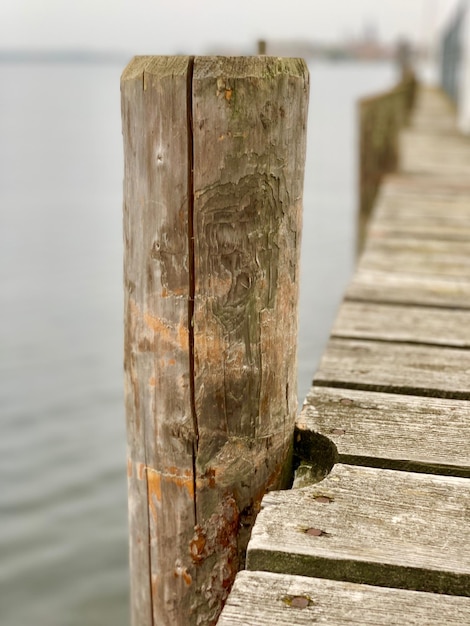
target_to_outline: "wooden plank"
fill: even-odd
[[[391,341],[399,341],[466,348],[470,348],[470,311],[465,311],[452,309],[434,308],[358,302],[345,300],[341,305],[331,333],[333,337],[373,339]]]
[[[441,199],[451,196],[460,195],[464,197],[470,195],[470,184],[469,179],[464,179],[453,177],[438,178],[424,174],[419,174],[412,171],[404,171],[403,169],[398,173],[387,175],[381,188],[381,193],[385,193],[388,195],[405,195],[409,197],[428,199],[435,197]]]
[[[454,189],[445,188],[427,181],[427,186],[421,180],[416,181],[415,189],[409,180],[405,187],[397,177],[391,177],[382,187],[367,231],[369,238],[393,238],[404,237],[418,239],[428,238],[433,239],[470,240],[470,191],[458,188]]]
[[[445,223],[439,218],[435,219],[429,218],[421,218],[423,219],[405,220],[375,220],[368,225],[367,234],[369,239],[399,238],[430,239],[436,240],[455,241],[470,240],[470,223],[460,224],[449,220]]]
[[[423,305],[447,307],[457,307],[470,310],[470,280],[464,277],[434,276],[429,276],[425,274],[412,274],[406,271],[397,272],[392,268],[386,271],[359,267],[346,291],[346,298],[364,301]]]
[[[470,173],[470,147],[467,139],[461,135],[454,135],[440,134],[437,138],[434,134],[411,129],[407,129],[401,134],[400,141],[401,169],[421,175],[430,173],[437,178],[451,177],[456,180],[460,177],[469,179]]]
[[[470,552],[464,548],[470,543],[470,483],[467,479],[351,466],[337,464],[325,481],[310,487],[266,494],[253,531],[247,553],[247,569],[325,578],[381,586],[466,596],[470,595]]]
[[[380,238],[376,237],[368,239],[359,263],[359,269],[386,271],[397,273],[405,273],[417,275],[430,276],[434,278],[444,277],[469,279],[470,275],[470,241],[446,241],[405,238],[404,237],[393,239],[386,237]]]
[[[373,217],[368,226],[367,232],[369,238],[382,239],[386,238],[395,239],[399,238],[412,239],[451,240],[470,240],[470,196],[454,198],[448,196],[444,199],[428,195],[428,197],[416,196],[412,194],[404,195],[396,195],[384,194],[380,199],[375,208]]]
[[[375,341],[338,339],[331,338],[314,378],[314,384],[325,386],[338,387],[436,397],[460,399],[470,399],[470,388],[468,372],[470,371],[470,351],[460,349]]]
[[[313,387],[308,394],[296,423],[299,428],[317,433],[332,440],[337,447],[340,462],[466,477],[470,477],[470,401],[452,400],[342,389]]]
[[[418,130],[422,130],[437,135],[444,133],[447,135],[457,133],[457,127],[455,106],[453,104],[440,88],[421,85],[418,91],[417,104],[413,112],[412,119],[412,127]]]
[[[367,624],[377,626],[401,626],[405,623],[417,626],[461,626],[470,622],[470,598],[375,587],[366,585],[266,572],[241,571],[237,576],[234,586],[219,620],[218,626],[308,626],[322,624],[334,626],[363,626]]]
[[[417,218],[427,218],[440,219],[442,223],[455,222],[468,225],[470,218],[470,190],[466,191],[455,189],[450,190],[436,186],[419,184],[415,191],[409,183],[404,189],[396,177],[388,180],[381,189],[374,211],[374,218],[379,220],[385,218],[399,222],[403,220],[413,220]]]

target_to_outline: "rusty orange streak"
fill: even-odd
[[[175,326],[167,321],[153,316],[145,312],[144,317],[145,325],[156,333],[164,340],[173,345],[178,345],[181,349],[186,350],[188,349],[188,339],[189,335],[188,328],[181,324]]]
[[[176,467],[170,466],[161,471],[155,469],[150,467],[146,467],[149,487],[149,494],[153,494],[156,498],[158,502],[161,502],[162,496],[162,484],[165,485],[172,484],[185,489],[191,499],[194,497],[194,485],[193,481],[192,470],[182,470]]]

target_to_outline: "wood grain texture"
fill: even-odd
[[[470,477],[470,448],[468,444],[470,433],[470,401],[450,400],[332,388],[313,387],[308,394],[297,422],[298,427],[316,433],[333,441],[337,447],[339,461],[357,464],[416,471]]]
[[[266,494],[254,528],[247,553],[247,569],[325,578],[381,586],[466,596],[470,595],[470,553],[465,548],[470,540],[470,483],[467,479],[349,466],[336,464],[328,478],[317,485],[301,489]]]
[[[360,263],[360,269],[400,272],[405,272],[409,274],[432,276],[433,278],[444,277],[469,279],[470,275],[470,241],[444,241],[424,239],[378,237],[368,239]]]
[[[333,337],[372,339],[382,340],[391,342],[396,341],[468,348],[470,347],[470,311],[450,309],[420,307],[348,301],[344,301],[341,305],[331,333]]]
[[[404,191],[394,184],[393,180],[384,184],[381,189],[367,231],[369,238],[380,239],[388,238],[395,239],[402,237],[409,239],[452,240],[470,240],[470,193],[457,190],[444,192],[429,184],[424,188],[419,184],[419,193],[414,193],[410,187]]]
[[[198,566],[198,613],[201,624],[209,623],[216,612],[210,600],[214,590],[223,601],[245,552],[249,530],[267,486],[286,484],[289,474],[296,407],[296,342],[301,217],[309,78],[303,60],[268,57],[239,58],[197,57],[194,64],[193,89],[194,171],[194,364],[195,410],[198,426],[196,469],[199,478],[196,505],[199,534],[207,539]],[[219,519],[229,550],[221,537],[218,545],[208,545],[215,519]],[[229,530],[220,509],[229,498],[232,503],[234,519]]]
[[[385,218],[399,222],[421,218],[430,218],[439,219],[444,224],[454,221],[468,225],[470,206],[470,186],[451,188],[444,186],[438,181],[431,181],[426,177],[413,177],[404,175],[400,178],[396,175],[385,178],[374,209],[374,217],[378,219]]]
[[[218,622],[218,626],[308,626],[322,624],[334,626],[401,626],[406,623],[417,626],[462,626],[470,622],[470,598],[440,595],[404,590],[381,588],[358,584],[274,573],[242,571],[238,574],[231,594]]]
[[[469,179],[470,171],[470,142],[467,137],[458,134],[452,135],[440,134],[436,137],[435,133],[429,129],[423,130],[410,128],[403,132],[400,140],[401,164],[403,170],[422,175],[429,174],[437,178]]]
[[[195,436],[191,411],[188,365],[189,346],[188,333],[188,162],[187,85],[190,62],[189,57],[136,57],[124,71],[121,82],[125,163],[124,192],[125,290],[125,359],[127,422],[129,457],[129,492],[132,622],[136,626],[183,623],[190,606],[190,590],[194,567],[188,549],[195,523],[194,510],[193,448]]]
[[[470,370],[470,351],[441,347],[372,341],[340,339],[331,338],[314,378],[314,384],[325,386],[354,388],[358,389],[458,399],[470,399],[470,382],[468,374]]]
[[[388,302],[393,303],[437,306],[449,308],[449,307],[470,308],[470,281],[468,277],[440,276],[421,274],[413,274],[406,271],[395,271],[394,266],[387,270],[367,269],[360,266],[355,273],[346,292],[346,297],[350,299],[373,302]]]

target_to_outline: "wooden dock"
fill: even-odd
[[[368,230],[365,247],[333,328],[331,337],[296,426],[302,465],[292,490],[272,492],[265,496],[248,546],[246,570],[239,573],[218,623],[222,626],[276,626],[312,624],[470,624],[470,139],[457,134],[452,107],[438,90],[421,89],[410,126],[401,134],[401,167],[383,183]],[[309,477],[328,470],[332,459],[337,461],[330,474],[321,482],[308,484]]]

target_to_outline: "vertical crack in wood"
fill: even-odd
[[[151,524],[150,513],[151,499],[152,495],[149,491],[148,468],[147,452],[144,446],[145,472],[145,476],[147,495],[147,517],[148,539],[148,565],[149,575],[148,579],[150,582],[150,591],[149,595],[151,626],[155,626],[154,615],[154,599],[151,585],[152,577],[152,559],[151,536]],[[145,424],[144,426],[144,434],[145,432]]]
[[[143,446],[145,469],[143,476],[145,480],[145,485],[147,496],[147,522],[148,544],[148,571],[149,569],[148,580],[150,585],[149,602],[150,606],[149,607],[150,612],[151,626],[155,626],[154,615],[154,599],[151,587],[152,575],[152,558],[151,535],[151,514],[150,509],[152,496],[149,489],[148,469],[149,463],[147,447],[146,419],[142,419],[143,438],[144,444]],[[145,93],[146,91],[146,78],[145,67],[142,72],[142,88]],[[153,331],[153,335],[155,335],[155,331]],[[145,94],[143,96],[145,99]]]
[[[188,248],[189,282],[188,313],[189,359],[189,370],[190,402],[193,425],[193,441],[192,446],[193,476],[194,524],[197,525],[197,514],[196,461],[199,437],[199,433],[195,400],[195,378],[194,355],[194,316],[195,294],[195,257],[194,234],[194,151],[193,128],[193,98],[192,94],[193,86],[194,57],[190,57],[188,62],[187,85],[187,123],[188,145]]]

